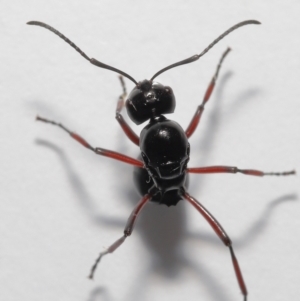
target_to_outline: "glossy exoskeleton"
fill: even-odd
[[[184,199],[194,206],[207,221],[225,245],[229,248],[234,269],[238,283],[245,300],[247,299],[247,289],[237,260],[235,256],[230,238],[219,223],[206,208],[187,192],[188,182],[188,173],[206,174],[211,173],[241,173],[254,176],[277,175],[293,175],[295,171],[265,173],[261,171],[252,169],[240,169],[236,167],[224,166],[215,166],[188,168],[190,149],[188,139],[194,132],[199,122],[206,103],[209,99],[215,85],[222,62],[230,50],[229,47],[223,54],[205,94],[202,102],[198,107],[187,129],[183,130],[181,126],[174,121],[168,119],[163,115],[173,113],[175,109],[175,97],[171,88],[154,81],[157,76],[169,69],[196,61],[225,36],[239,27],[249,24],[261,24],[256,20],[248,20],[237,24],[226,31],[215,40],[199,54],[165,67],[155,74],[151,79],[138,82],[127,73],[89,57],[65,36],[52,27],[42,22],[32,21],[26,24],[41,26],[53,32],[65,41],[93,65],[116,72],[134,82],[135,86],[126,99],[126,89],[122,76],[120,78],[124,93],[119,98],[116,111],[116,118],[128,138],[140,148],[141,153],[140,158],[135,159],[113,151],[97,147],[93,147],[79,135],[69,130],[61,124],[38,116],[37,120],[56,125],[68,133],[78,142],[98,155],[106,156],[135,166],[134,177],[137,188],[142,197],[132,212],[125,227],[123,236],[116,241],[105,251],[101,252],[91,270],[89,277],[92,278],[99,262],[103,256],[116,250],[132,232],[137,216],[146,203],[150,201],[169,206],[176,205],[179,201]],[[141,132],[140,137],[136,135],[124,119],[121,113],[124,104],[131,120],[138,125],[150,121]]]
[[[129,95],[126,101],[126,106],[128,114],[133,122],[139,124],[150,119],[149,123],[142,131],[140,135],[139,142],[141,153],[145,168],[135,168],[134,177],[138,190],[142,196],[148,193],[152,195],[151,201],[158,202],[169,206],[177,204],[185,190],[186,186],[186,170],[189,159],[190,148],[186,134],[179,124],[166,118],[161,114],[173,113],[175,108],[175,97],[171,88],[149,80],[144,80],[137,85]]]

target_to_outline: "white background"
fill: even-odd
[[[1,136],[0,267],[0,300],[87,301],[194,300],[217,301],[243,300],[232,269],[229,253],[200,215],[190,206],[182,201],[175,207],[147,205],[137,223],[133,235],[112,255],[106,256],[99,267],[94,281],[89,281],[86,277],[92,264],[100,251],[121,236],[125,222],[138,198],[131,177],[131,166],[95,155],[82,147],[57,128],[34,121],[36,114],[61,122],[87,139],[91,144],[137,157],[138,149],[123,134],[114,117],[117,98],[121,91],[117,74],[91,65],[58,37],[43,28],[24,25],[29,20],[43,21],[57,28],[92,57],[125,71],[138,80],[148,79],[161,68],[200,52],[215,38],[235,23],[248,19],[257,19],[264,24],[246,26],[229,35],[197,62],[173,69],[159,76],[157,80],[172,87],[177,99],[176,113],[168,116],[186,128],[209,83],[221,54],[230,45],[233,50],[224,63],[216,88],[204,114],[201,124],[191,139],[191,167],[221,164],[269,171],[300,170],[300,84],[300,46],[299,1],[250,0],[236,1],[35,1],[3,1],[0,5],[0,66]],[[233,241],[249,292],[249,300],[297,300],[299,295],[300,265],[299,176],[259,178],[241,175],[192,175],[189,191],[211,211],[224,227]],[[138,134],[142,126],[132,126]],[[126,79],[128,90],[134,85]]]

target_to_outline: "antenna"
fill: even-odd
[[[175,67],[186,64],[191,63],[198,60],[199,58],[205,54],[216,44],[227,35],[238,28],[249,24],[262,24],[258,21],[254,20],[248,20],[238,23],[230,28],[221,35],[216,39],[206,48],[198,55],[197,54],[192,56],[191,57],[173,64],[166,67],[162,69],[156,73],[154,75],[151,79],[151,81],[159,75],[164,72]]]
[[[92,64],[101,68],[107,69],[118,73],[126,77],[137,85],[138,84],[136,80],[132,77],[126,73],[122,71],[111,66],[105,64],[93,58],[89,58],[83,51],[70,40],[56,29],[45,23],[37,21],[31,21],[26,23],[29,25],[34,25],[43,27],[49,30],[58,36],[62,39],[72,47],[82,56]]]

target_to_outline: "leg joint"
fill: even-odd
[[[130,236],[132,231],[126,229],[125,231],[124,229],[124,234],[125,238],[129,236]]]
[[[202,104],[198,106],[198,111],[203,112],[204,110],[204,105],[202,102]]]
[[[225,239],[224,242],[227,247],[232,248],[232,243],[229,237]]]

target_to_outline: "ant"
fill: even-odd
[[[52,27],[39,21],[31,21],[26,24],[44,27],[60,37],[93,65],[119,73],[123,92],[118,101],[115,116],[127,137],[135,144],[140,147],[141,153],[139,158],[135,159],[114,151],[92,146],[82,137],[68,129],[62,124],[37,116],[36,120],[51,124],[59,127],[65,131],[75,140],[98,155],[104,156],[130,164],[134,166],[134,178],[137,189],[142,197],[132,212],[125,227],[123,236],[116,241],[99,255],[91,269],[89,277],[92,280],[98,264],[103,256],[113,252],[124,243],[127,237],[131,235],[137,218],[140,212],[147,203],[151,201],[160,204],[164,204],[168,206],[175,206],[180,200],[185,199],[202,215],[229,250],[237,280],[245,301],[247,300],[247,289],[229,237],[221,225],[205,207],[187,192],[189,173],[205,174],[218,173],[239,173],[260,177],[268,175],[283,176],[295,174],[295,170],[284,172],[267,172],[251,169],[240,169],[236,167],[224,166],[214,166],[190,168],[187,167],[189,161],[190,147],[188,140],[196,129],[200,121],[205,105],[209,100],[214,88],[223,61],[229,52],[229,47],[222,55],[213,77],[207,89],[202,102],[198,107],[187,129],[184,131],[180,125],[174,121],[168,119],[162,114],[169,114],[174,112],[176,103],[174,94],[171,88],[154,81],[157,76],[169,69],[196,61],[206,53],[217,43],[227,35],[238,28],[250,24],[261,24],[255,20],[246,20],[231,27],[216,39],[198,55],[194,55],[186,59],[170,65],[155,73],[150,80],[137,81],[127,73],[89,57],[69,39]],[[130,120],[138,125],[149,120],[149,123],[143,128],[139,138],[123,118],[121,111],[125,104]],[[135,86],[126,99],[126,88],[122,75],[134,82]]]

